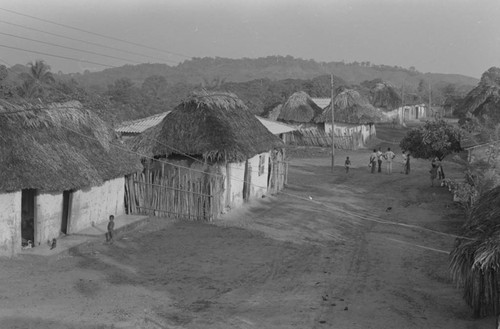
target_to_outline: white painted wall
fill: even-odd
[[[63,204],[63,193],[48,193],[40,194],[42,193],[36,195],[35,212],[35,221],[36,219],[35,228],[35,246],[46,244],[47,240],[51,240],[59,237],[61,228]]]
[[[269,158],[269,152],[266,152],[256,155],[247,161],[249,161],[249,165],[251,169],[251,179],[250,198],[259,198],[266,194],[267,190],[267,185]],[[259,161],[261,155],[265,158],[264,163],[264,172],[259,176]]]
[[[224,197],[224,204],[226,208],[235,208],[239,206],[243,203],[243,188],[244,182],[245,162],[238,163],[228,163],[225,167],[221,167],[222,174],[226,176],[226,183]]]
[[[0,256],[7,257],[11,257],[18,253],[21,249],[21,191],[10,193],[0,193]]]
[[[103,185],[81,190],[75,191],[72,196],[71,214],[68,226],[68,233],[73,233],[92,226],[92,221],[96,224],[108,221],[109,215],[119,216],[125,214],[124,199],[124,176],[113,180],[106,181]]]

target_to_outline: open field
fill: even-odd
[[[427,161],[413,159],[411,175],[401,175],[396,165],[393,175],[368,172],[369,150],[336,153],[337,168],[331,174],[329,151],[318,149],[296,151],[290,166],[289,186],[282,194],[260,200],[225,215],[213,224],[176,222],[163,218],[151,218],[146,225],[121,237],[112,245],[92,243],[81,246],[75,254],[48,261],[35,258],[0,260],[0,328],[74,329],[107,328],[347,328],[458,328],[477,329],[494,327],[494,318],[475,320],[449,277],[447,262],[455,238],[446,234],[456,234],[464,220],[461,210],[451,201],[451,196],[444,188],[430,187]],[[449,177],[461,177],[461,167],[448,163],[445,169]],[[347,175],[340,165],[347,155],[351,157],[354,169]]]

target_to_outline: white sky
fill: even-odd
[[[479,78],[490,66],[500,66],[500,0],[492,0],[266,0],[22,0],[0,0],[0,8],[6,9],[163,50],[195,57],[215,56],[234,58],[285,55],[320,61],[369,61],[376,64],[396,65],[407,67],[413,66],[421,72],[456,73]],[[0,32],[132,60],[138,62],[160,62],[175,64],[187,58],[88,34],[0,10]],[[53,71],[73,72],[86,70],[102,70],[104,66],[71,60],[67,60],[0,47],[0,60],[11,65],[18,63],[23,64],[41,58],[51,65]],[[122,66],[126,61],[54,47],[0,34],[0,45],[44,52],[115,66]],[[143,54],[154,57],[148,58],[73,41],[28,30],[4,23],[8,22]]]

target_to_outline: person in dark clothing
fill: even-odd
[[[106,241],[112,244],[113,243],[114,227],[114,216],[112,215],[109,216],[109,221],[107,227],[107,231],[105,235],[106,237]]]
[[[406,174],[408,175],[410,172],[410,153],[408,153],[406,157],[405,171],[405,175]]]

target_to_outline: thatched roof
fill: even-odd
[[[372,106],[360,93],[352,89],[343,89],[345,88],[339,90],[338,94],[334,99],[335,116],[334,120],[337,122],[356,124],[360,124],[376,122],[380,121],[382,117],[381,111]],[[328,122],[332,122],[331,113],[331,106],[324,109],[321,115],[317,116],[314,121],[318,123]]]
[[[286,122],[307,123],[312,122],[314,118],[322,113],[322,109],[315,103],[307,93],[301,91],[295,93],[290,96],[281,109],[278,116],[278,120]]]
[[[500,123],[500,68],[492,67],[482,75],[481,79],[477,87],[470,91],[457,109],[457,113],[465,116],[466,113],[470,113],[476,117],[487,116],[496,123]]]
[[[255,155],[283,145],[281,140],[266,129],[262,124],[236,95],[229,93],[209,93],[204,91],[192,95],[175,108],[160,124],[147,130],[142,134],[128,141],[130,146],[142,154],[159,157],[174,154],[187,154],[193,156],[200,156],[208,161],[217,162],[238,162],[243,161]]]
[[[500,272],[500,187],[496,187],[482,195],[474,207],[462,233],[465,238],[458,238],[451,254],[450,268],[454,279],[459,286],[463,288],[464,298],[468,305],[472,307],[476,317],[500,313]]]
[[[93,186],[100,184],[104,181],[122,176],[141,169],[139,158],[116,147],[120,145],[113,130],[92,112],[86,109],[78,102],[57,103],[46,105],[25,104],[21,106],[0,101],[0,193],[25,189],[39,189],[45,191],[61,191]]]
[[[395,87],[389,83],[380,79],[377,79],[361,83],[361,86],[367,89],[366,92],[369,102],[375,107],[388,111],[395,109],[401,106],[402,102],[399,94]]]

